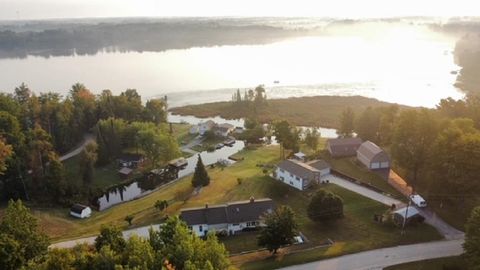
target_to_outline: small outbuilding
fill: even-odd
[[[298,152],[294,154],[293,153],[293,158],[299,161],[305,162],[306,160],[306,154],[305,154],[302,152]]]
[[[331,170],[331,167],[326,161],[322,160],[313,160],[306,163],[306,164],[320,171],[320,176],[322,177],[330,174]]]
[[[388,154],[374,143],[369,141],[366,141],[360,145],[357,151],[357,159],[368,168],[371,170],[382,169],[386,169],[390,168],[390,158]]]
[[[406,207],[399,209],[394,212],[393,213],[393,220],[396,225],[399,226],[403,225],[404,220],[406,217],[406,224],[416,223],[420,223],[424,221],[424,217],[420,215],[419,211],[414,207],[410,206],[411,207]]]
[[[120,167],[136,168],[141,165],[144,160],[144,159],[143,155],[139,154],[138,154],[124,153],[126,154],[122,154],[117,160],[119,164]]]
[[[118,172],[120,176],[121,177],[125,179],[126,178],[130,176],[133,171],[133,170],[127,167],[122,167],[124,168],[121,168]]]
[[[70,215],[81,219],[90,217],[92,212],[91,208],[87,206],[80,204],[75,204],[71,207],[70,211]]]
[[[342,157],[355,156],[357,152],[358,149],[362,143],[362,140],[359,138],[338,138],[334,139],[331,139],[327,140],[326,144],[326,148],[329,152],[332,157]]]

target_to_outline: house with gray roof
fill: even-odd
[[[232,235],[246,229],[259,227],[263,225],[261,218],[266,212],[271,212],[276,208],[274,203],[270,198],[258,199],[254,199],[253,196],[250,200],[233,202],[227,204],[217,205],[211,205],[206,204],[204,207],[190,208],[181,210],[180,217],[188,226],[192,232],[201,237],[206,236],[209,231],[222,232]]]
[[[388,154],[382,149],[378,146],[372,142],[368,141],[362,143],[360,147],[358,148],[357,153],[357,159],[368,168],[371,170],[386,169],[390,168],[390,158]]]
[[[355,156],[357,152],[358,149],[362,143],[362,140],[359,138],[334,138],[336,139],[331,139],[327,140],[326,144],[326,148],[329,152],[332,157],[342,157]]]
[[[284,160],[277,165],[274,176],[276,179],[299,190],[304,190],[308,188],[313,182],[320,183],[322,177],[328,175],[330,172],[330,166],[325,161],[321,160],[314,160],[307,163],[292,159],[287,159],[289,160]]]

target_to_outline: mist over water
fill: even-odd
[[[453,51],[456,39],[432,31],[425,27],[402,24],[362,24],[357,26],[352,25],[330,28],[321,35],[300,37],[290,37],[273,43],[257,45],[230,45],[181,49],[169,49],[161,52],[147,51],[143,52],[133,51],[101,51],[92,55],[80,55],[44,57],[31,56],[21,59],[0,59],[0,90],[11,91],[23,81],[36,91],[57,91],[66,95],[72,83],[82,82],[95,93],[107,88],[118,94],[128,88],[136,88],[144,99],[168,94],[170,106],[175,106],[225,100],[229,100],[234,90],[251,88],[264,83],[269,98],[284,98],[294,96],[335,95],[359,95],[376,98],[385,101],[415,106],[434,107],[442,98],[451,97],[458,99],[464,95],[453,86],[457,77],[454,73],[460,69],[454,62]]]

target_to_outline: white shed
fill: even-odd
[[[81,219],[90,217],[92,211],[90,207],[80,204],[75,204],[71,207],[70,211],[70,215]]]

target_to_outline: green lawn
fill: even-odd
[[[375,213],[383,213],[388,207],[332,184],[323,187],[343,197],[345,217],[331,224],[317,224],[309,220],[305,210],[314,190],[301,192],[283,184],[263,174],[262,169],[256,164],[276,164],[279,160],[279,149],[277,145],[250,150],[244,150],[236,155],[245,159],[225,169],[217,168],[208,170],[212,180],[210,185],[202,189],[200,193],[185,202],[179,199],[178,194],[187,190],[191,191],[191,177],[186,177],[173,184],[142,198],[119,205],[101,212],[95,212],[90,219],[78,220],[68,217],[68,209],[34,209],[35,215],[40,218],[41,224],[49,233],[54,241],[77,238],[97,234],[102,224],[116,224],[126,229],[127,225],[124,219],[126,215],[134,215],[133,227],[159,223],[165,214],[177,214],[181,208],[192,207],[208,204],[215,204],[247,199],[253,196],[257,198],[270,197],[279,205],[288,205],[295,211],[301,231],[310,242],[294,247],[300,249],[312,247],[324,243],[328,237],[337,243],[329,248],[286,255],[280,259],[267,257],[253,262],[239,258],[232,258],[240,269],[266,269],[333,256],[381,247],[440,239],[440,237],[433,228],[425,225],[409,228],[406,235],[402,237],[398,228],[374,223],[371,216]],[[237,237],[222,239],[230,253],[235,253],[256,248],[256,233],[249,233]],[[165,200],[171,203],[164,214],[154,208],[155,200]],[[242,183],[238,184],[237,178],[242,178]]]
[[[113,161],[111,164],[101,167],[95,167],[94,173],[94,177],[92,185],[98,188],[103,188],[120,183],[122,181],[118,173],[118,166]],[[65,161],[64,163],[67,181],[73,181],[78,184],[82,184],[82,177],[80,171],[80,154]]]
[[[467,269],[466,263],[462,257],[447,257],[449,258],[444,258],[429,260],[422,261],[409,263],[384,268],[384,270],[463,270]]]

